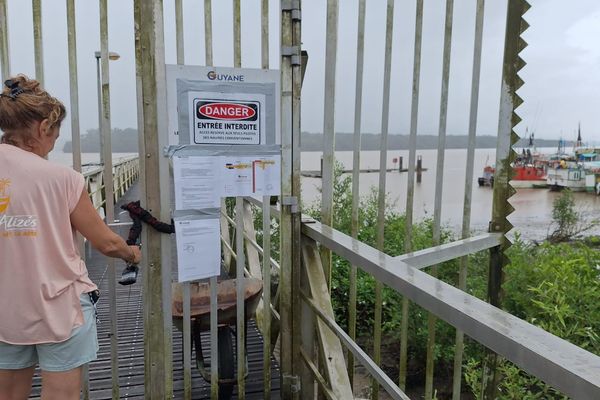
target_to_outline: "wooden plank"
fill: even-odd
[[[260,256],[258,251],[248,240],[244,240],[248,266],[251,276],[259,279],[263,279]],[[254,218],[252,207],[250,203],[244,200],[243,207],[243,219],[244,231],[249,238],[255,242],[257,241],[255,228],[254,225]],[[258,325],[261,332],[265,332],[265,325],[262,316],[264,313],[264,303],[261,298],[256,310],[256,316]]]
[[[352,399],[353,395],[344,359],[343,348],[339,339],[327,326],[322,320],[317,319],[317,330],[319,342],[319,349],[322,353],[323,367],[324,371],[333,392],[338,399]],[[312,297],[324,314],[334,318],[333,310],[326,280],[316,242],[308,237],[303,237],[302,244],[302,260],[307,275],[310,293]]]

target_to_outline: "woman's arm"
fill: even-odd
[[[84,189],[78,202],[70,217],[72,226],[90,241],[91,245],[103,254],[110,257],[120,258],[128,262],[136,264],[141,261],[141,252],[138,246],[130,246],[118,235],[113,232],[102,220],[95,209],[86,190]]]

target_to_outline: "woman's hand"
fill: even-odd
[[[132,255],[132,257],[128,260],[126,261],[132,264],[138,264],[141,262],[142,256],[141,250],[139,246],[135,245],[130,245],[129,247],[131,251]]]
[[[141,253],[138,246],[128,246],[125,240],[111,230],[99,216],[90,199],[87,191],[83,189],[80,199],[70,216],[72,226],[90,241],[91,245],[105,255],[110,257],[119,258],[127,262],[131,262],[137,265],[141,260]]]

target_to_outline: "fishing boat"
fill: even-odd
[[[478,183],[479,187],[488,186],[493,187],[495,170],[495,167],[491,165],[487,165],[486,161],[486,165],[483,170],[483,176],[479,177],[478,179]]]
[[[547,176],[547,163],[544,161],[537,161],[533,163],[517,163],[513,164],[513,172],[514,174],[510,182],[514,188],[544,188],[548,187]],[[478,178],[478,184],[480,187],[485,186],[493,187],[495,168],[493,165],[486,165],[483,170],[483,175]]]
[[[547,177],[547,183],[551,190],[556,191],[567,188],[573,191],[586,191],[586,173],[582,164],[571,161],[562,160],[564,162],[557,166],[549,169]]]
[[[596,152],[583,144],[581,134],[581,126],[579,124],[577,140],[574,145],[572,154],[567,154],[564,150],[564,141],[559,142],[559,152],[550,159],[550,167],[548,171],[547,182],[551,190],[559,190],[567,188],[573,191],[595,191],[598,181],[596,175],[600,173],[600,163]]]
[[[513,173],[511,184],[514,188],[543,188],[547,187],[547,181],[548,159],[544,154],[538,152],[534,144],[534,135],[533,131],[529,137],[529,142],[527,146],[523,148],[521,153],[517,156],[516,161],[512,163]],[[483,176],[478,178],[478,182],[479,186],[493,186],[493,176],[495,172],[495,168],[486,162],[483,172]]]

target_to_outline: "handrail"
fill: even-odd
[[[472,338],[553,387],[574,398],[589,399],[600,399],[600,357],[593,354],[435,278],[419,270],[427,266],[460,257],[464,253],[470,253],[500,245],[501,234],[487,234],[438,246],[435,252],[429,249],[395,257],[389,256],[328,226],[312,220],[302,224],[302,233],[354,264],[416,303],[467,334]],[[263,203],[259,200],[248,196],[245,201],[258,206]],[[270,214],[278,219],[279,209],[272,205]],[[333,329],[334,333],[344,342],[338,331]]]
[[[465,333],[488,348],[567,395],[579,399],[600,399],[600,357],[576,346],[427,274],[342,233],[318,222],[302,225],[303,234],[321,244],[370,274],[374,277]]]
[[[133,184],[139,175],[139,156],[129,156],[118,160],[113,166],[112,170],[113,174],[113,184],[114,202],[117,202]],[[106,200],[104,191],[105,187],[104,178],[104,169],[102,165],[98,165],[93,167],[85,169],[82,174],[85,180],[85,186],[95,208],[99,213],[106,203]]]

